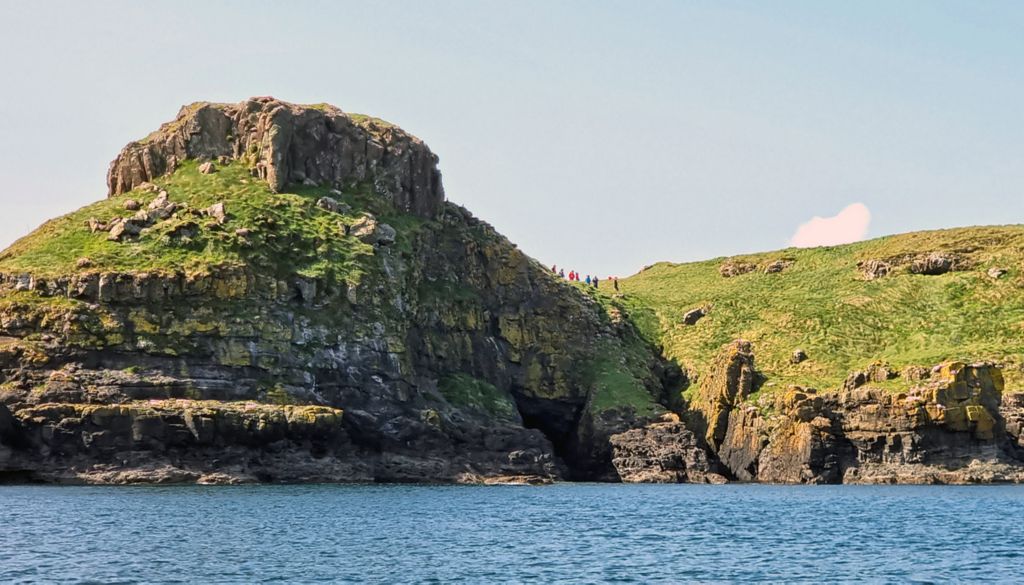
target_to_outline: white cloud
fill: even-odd
[[[870,210],[862,203],[857,202],[848,206],[832,217],[814,217],[807,222],[800,225],[790,240],[790,245],[800,248],[843,244],[854,242],[864,239],[869,226],[871,217]]]

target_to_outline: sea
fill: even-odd
[[[0,583],[725,583],[729,582],[842,583],[1024,582],[1024,486],[827,486],[558,484],[537,486],[288,485],[128,487],[0,486]]]

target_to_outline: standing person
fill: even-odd
[[[585,283],[588,285],[592,284],[591,283],[591,276],[588,274],[585,279]]]
[[[557,265],[552,265],[551,270],[553,273],[557,273]]]
[[[574,281],[575,279],[575,272],[570,270],[568,279],[571,281]]]
[[[565,274],[564,269],[560,269],[558,273],[558,274],[560,278],[564,278],[565,276]]]
[[[595,276],[592,281],[594,287],[597,288],[599,287],[599,278],[596,276]]]
[[[613,277],[613,283],[614,289],[617,293],[619,290],[619,284],[618,279],[617,277]]]

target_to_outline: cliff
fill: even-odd
[[[111,165],[109,198],[47,223],[0,255],[0,384],[1,464],[8,477],[77,482],[200,481],[468,481],[614,478],[608,436],[662,414],[663,364],[627,321],[613,320],[595,296],[557,278],[465,210],[444,201],[435,157],[422,142],[389,124],[326,106],[300,106],[259,97],[236,105],[196,104],[144,140],[129,144]]]

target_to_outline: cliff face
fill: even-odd
[[[894,392],[871,387],[871,377],[860,373],[850,377],[861,382],[855,387],[826,393],[794,386],[785,392],[768,394],[756,401],[737,401],[754,371],[750,343],[740,341],[725,346],[691,407],[691,426],[699,429],[707,419],[706,447],[713,452],[711,467],[717,462],[722,472],[739,480],[778,483],[963,483],[1024,480],[1024,462],[1020,458],[1021,394],[1005,393],[1001,370],[992,364],[944,363],[916,375],[924,377],[909,392]]]
[[[111,164],[108,174],[110,196],[122,194],[173,171],[183,162],[191,159],[243,161],[277,193],[290,184],[350,186],[370,180],[379,196],[392,200],[398,209],[431,219],[440,213],[444,195],[436,157],[421,140],[386,122],[362,115],[349,115],[331,105],[300,106],[263,96],[237,104],[196,103],[182,108],[177,117],[143,140],[128,144]]]
[[[434,156],[418,140],[382,122],[355,122],[334,108],[306,107],[259,99],[231,106],[204,104],[189,108],[145,141],[128,145],[111,167],[110,199],[50,223],[0,256],[0,404],[0,468],[8,477],[91,482],[180,481],[487,481],[505,478],[615,479],[609,436],[661,415],[663,364],[625,319],[613,320],[591,293],[557,278],[464,209],[443,202]],[[134,221],[142,227],[115,237],[110,227]]]

